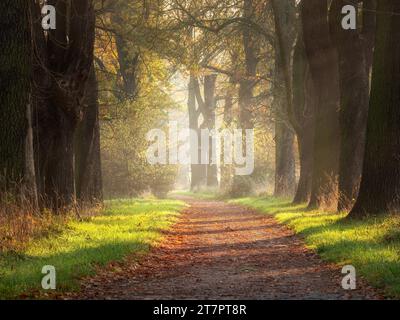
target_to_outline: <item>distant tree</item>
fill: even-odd
[[[217,106],[216,95],[216,88],[217,74],[211,74],[204,77],[204,110],[203,114],[204,120],[204,125],[207,129],[212,130],[216,130],[216,110]],[[211,136],[209,139],[209,148],[208,153],[209,163],[207,167],[207,186],[213,188],[218,187],[219,183],[218,178],[218,168],[216,163],[213,163],[213,154],[217,152],[216,144],[213,142]]]
[[[125,20],[121,12],[114,10],[111,20],[111,26],[114,30],[115,44],[117,53],[119,72],[122,84],[121,86],[124,97],[120,98],[126,98],[133,99],[138,91],[138,80],[139,76],[138,74],[140,62],[140,55],[134,43],[129,39],[130,37],[129,30],[126,30]]]
[[[196,100],[196,96],[199,96],[200,89],[198,79],[191,72],[188,87],[188,105],[189,125],[189,129],[190,129],[197,133],[198,140],[197,144],[191,145],[191,148],[197,148],[198,156],[197,163],[193,163],[191,166],[191,191],[197,191],[206,186],[207,182],[207,166],[200,163],[200,148],[201,138],[200,132],[201,132],[199,119],[201,114],[201,110],[199,104],[195,102],[199,100],[201,105],[202,101],[199,97]]]

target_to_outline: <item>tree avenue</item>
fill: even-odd
[[[374,284],[400,297],[400,285],[394,279],[399,274],[400,164],[400,0],[41,0],[1,0],[0,9],[0,293],[21,294],[32,289],[42,259],[51,270],[61,268],[61,286],[92,271],[92,266],[107,263],[155,243],[168,228],[177,229],[171,232],[171,262],[185,261],[200,253],[178,247],[186,241],[205,241],[205,265],[214,270],[212,248],[221,249],[221,268],[229,286],[236,288],[240,259],[234,256],[238,252],[251,261],[253,249],[266,270],[279,263],[278,279],[288,272],[288,262],[263,259],[281,255],[274,250],[279,246],[289,257],[297,256],[297,240],[288,236],[279,224],[287,224],[303,236],[308,245],[324,253],[320,256],[352,271],[347,277],[349,290],[357,283],[353,278],[361,274]],[[146,249],[155,264],[153,277],[169,261],[162,253],[160,259]],[[157,314],[186,315],[190,310],[161,306]],[[296,262],[301,270],[313,267],[300,257]],[[256,215],[259,210],[276,216],[276,220]],[[298,291],[310,275],[302,271]],[[329,289],[329,280],[327,280],[312,290]],[[265,242],[266,254],[261,254],[258,245]],[[245,284],[253,291],[253,280]],[[278,290],[266,285],[271,294]],[[21,279],[31,285],[19,286]],[[179,213],[187,201],[187,211]],[[179,222],[187,218],[185,228]],[[144,287],[154,282],[143,281]]]

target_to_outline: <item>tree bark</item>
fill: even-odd
[[[370,41],[367,41],[369,37],[364,37],[364,32],[369,29],[359,30],[344,30],[341,26],[341,20],[342,18],[341,9],[349,2],[344,0],[333,0],[331,7],[331,22],[332,38],[338,51],[339,59],[340,89],[341,94],[340,105],[340,114],[341,144],[339,172],[339,196],[338,211],[350,210],[357,198],[361,176],[364,151],[369,99],[369,72],[372,61],[370,58],[373,48]],[[371,14],[365,17],[363,23],[373,29],[373,25],[368,19],[375,17]],[[357,1],[355,1],[353,6],[357,7]]]
[[[28,103],[26,108],[27,130],[25,141],[25,161],[24,184],[24,196],[31,205],[35,210],[39,208],[39,202],[37,184],[36,175],[35,158],[33,137],[32,110],[31,103]]]
[[[310,201],[312,182],[313,158],[314,126],[314,116],[316,104],[316,95],[314,85],[306,55],[302,33],[300,29],[295,47],[293,57],[293,115],[299,125],[295,127],[296,129],[298,145],[300,165],[300,175],[295,197],[293,203],[297,204]]]
[[[198,191],[203,188],[206,184],[207,176],[207,166],[200,164],[200,160],[201,144],[199,123],[200,109],[196,107],[196,91],[199,91],[199,85],[197,80],[193,74],[191,74],[189,83],[188,88],[188,102],[189,124],[190,129],[197,133],[198,140],[196,145],[191,144],[190,148],[194,152],[193,148],[197,148],[197,155],[198,155],[196,163],[191,163],[191,191]]]
[[[252,112],[253,106],[254,91],[257,81],[255,81],[257,69],[259,48],[257,44],[257,40],[253,34],[251,28],[248,26],[243,26],[242,37],[245,60],[245,73],[239,82],[239,95],[238,99],[239,109],[239,121],[240,129],[243,130],[254,129],[254,121]],[[254,184],[251,176],[247,177],[247,184],[242,183],[244,177],[234,175],[231,190],[240,190],[242,195],[249,195],[253,193],[253,186]],[[253,0],[244,0],[243,17],[250,20],[255,18],[255,12]],[[246,150],[245,145],[245,136],[243,133],[243,150]]]
[[[126,40],[127,35],[121,34],[125,27],[121,18],[118,14],[113,14],[112,19],[113,23],[116,30],[115,33],[115,40],[118,57],[119,68],[119,72],[121,77],[122,83],[122,90],[124,94],[120,97],[123,98],[128,97],[128,99],[133,99],[136,95],[138,88],[138,81],[139,53],[132,53],[133,48],[130,48],[128,43]]]
[[[225,97],[224,112],[224,127],[228,130],[232,128],[233,116],[233,106],[234,104],[233,99],[233,95],[235,87],[233,84],[232,86],[228,87],[226,93]],[[222,193],[227,193],[232,183],[232,178],[234,173],[233,168],[233,164],[228,164],[224,162],[221,165],[221,176],[220,189]],[[225,156],[225,151],[223,147],[221,157],[223,160]]]
[[[82,120],[78,126],[75,137],[75,151],[76,185],[77,199],[82,203],[96,204],[103,201],[100,147],[99,108],[98,99],[98,85],[93,65],[89,77],[85,92],[84,108]]]
[[[57,20],[57,30],[50,30],[47,42],[48,64],[47,70],[51,73],[46,114],[42,116],[42,121],[39,125],[40,129],[40,152],[39,161],[44,179],[42,189],[48,206],[56,210],[67,208],[75,202],[76,196],[75,192],[74,139],[76,128],[81,119],[85,86],[93,63],[94,33],[95,18],[92,0],[74,0],[70,2],[65,0],[50,0],[49,4],[56,6]]]
[[[300,175],[297,187],[295,196],[293,202],[295,204],[305,203],[310,200],[312,183],[313,156],[313,137],[314,133],[311,126],[305,129],[302,133],[297,135],[298,140],[298,144],[300,165]]]
[[[21,186],[25,171],[25,147],[28,124],[26,116],[31,90],[31,76],[32,72],[30,23],[29,16],[29,3],[25,0],[9,0],[0,2],[0,26],[1,30],[0,37],[0,80],[0,174],[1,190],[13,191],[17,191]]]
[[[278,107],[277,114],[276,163],[276,169],[275,194],[278,196],[288,196],[294,193],[295,185],[295,172],[294,149],[287,149],[286,154],[282,154],[281,146],[282,136],[289,142],[283,144],[291,144],[295,137],[290,132],[291,128],[287,126],[286,131],[283,131],[283,124],[279,119],[285,119],[284,123],[289,123],[297,134],[300,154],[300,178],[294,201],[299,202],[308,201],[310,190],[308,189],[311,184],[311,179],[309,170],[312,170],[312,161],[310,158],[312,155],[309,144],[312,140],[313,111],[309,112],[311,99],[305,100],[305,89],[311,97],[312,93],[312,86],[309,86],[309,79],[306,79],[306,71],[308,66],[304,52],[304,43],[301,30],[298,30],[298,23],[296,16],[295,1],[291,0],[273,0],[272,5],[274,13],[275,27],[277,38],[277,43],[275,63],[278,74],[278,88],[284,87],[284,90],[277,90],[277,98],[282,101]],[[292,55],[295,38],[297,32],[297,40],[292,63]],[[286,189],[282,189],[282,180]],[[286,169],[282,172],[282,168]]]
[[[244,26],[242,37],[243,37],[243,45],[245,56],[245,66],[246,70],[245,75],[240,81],[239,96],[239,110],[240,108],[239,120],[242,130],[247,129],[253,129],[254,127],[252,116],[253,90],[256,84],[255,78],[258,61],[256,40],[252,33],[250,27]],[[254,13],[253,0],[244,0],[244,11],[243,15],[245,19],[250,19],[254,18]]]
[[[291,83],[286,83],[285,76],[284,63],[282,63],[282,59],[288,60],[280,56],[285,52],[291,53],[292,42],[289,43],[287,50],[283,51],[279,48],[275,48],[275,75],[273,91],[274,97],[274,101],[273,105],[275,116],[275,184],[274,195],[277,197],[292,197],[294,194],[296,186],[296,173],[295,160],[294,143],[295,137],[294,132],[290,125],[288,111],[290,108],[288,105],[288,90],[290,91],[289,95],[291,96],[291,89],[287,89],[287,85],[291,86]]]
[[[204,118],[204,126],[211,131],[212,130],[216,130],[216,104],[215,93],[217,76],[215,75],[206,75],[204,78],[204,102],[205,108],[203,116]],[[212,155],[217,153],[216,145],[210,135],[209,142],[209,146],[208,155],[209,163],[207,166],[207,187],[212,187],[210,188],[218,187],[219,182],[218,179],[218,168],[216,163],[213,163]]]
[[[286,124],[276,119],[275,130],[276,158],[275,173],[275,188],[274,195],[277,197],[292,197],[294,194],[296,185],[295,168],[294,138],[294,134]]]
[[[276,74],[274,88],[274,102],[273,106],[275,113],[275,179],[274,196],[279,197],[292,197],[294,194],[296,185],[295,166],[294,139],[295,140],[293,129],[289,127],[285,105],[287,101],[286,99],[285,86],[282,75],[281,69],[277,63],[275,69]]]
[[[272,0],[272,6],[274,14],[275,29],[276,35],[277,45],[275,49],[275,63],[277,71],[276,72],[279,76],[284,88],[283,96],[286,100],[285,107],[281,112],[285,114],[289,119],[293,127],[296,129],[299,125],[293,114],[294,110],[293,101],[293,88],[291,67],[292,65],[292,56],[293,48],[296,37],[296,27],[297,23],[296,19],[295,0]]]
[[[336,50],[332,44],[328,22],[328,0],[308,0],[302,2],[301,11],[304,41],[311,72],[318,98],[317,106],[315,116],[314,159],[311,196],[309,207],[312,208],[337,209],[337,204],[340,135],[339,126],[339,117],[338,113],[340,96],[339,89],[338,58]]]
[[[358,198],[349,216],[355,218],[367,215],[377,215],[390,212],[398,213],[400,209],[400,114],[400,41],[400,2],[396,0],[380,0],[378,3],[377,28],[374,59],[371,96],[369,110],[366,139],[366,146],[361,184]]]

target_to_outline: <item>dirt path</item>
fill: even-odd
[[[323,263],[317,255],[306,249],[301,240],[285,227],[279,224],[272,218],[241,207],[213,201],[190,200],[191,207],[185,211],[182,218],[172,230],[166,233],[166,238],[160,246],[154,249],[138,263],[127,263],[111,267],[114,271],[104,270],[93,278],[84,280],[82,284],[83,290],[76,298],[87,299],[361,299],[378,297],[371,288],[358,282],[358,289],[350,292],[342,289],[340,268]]]

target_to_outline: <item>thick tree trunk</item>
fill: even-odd
[[[361,184],[358,198],[354,207],[350,213],[350,217],[358,217],[366,215],[377,215],[389,212],[398,214],[400,210],[400,97],[400,17],[400,2],[396,0],[378,0],[377,30],[373,69],[372,86],[366,138],[366,146]]]
[[[299,125],[295,127],[296,129],[299,153],[300,167],[300,176],[296,192],[293,203],[295,204],[308,202],[310,200],[312,183],[314,130],[314,116],[316,104],[316,95],[312,78],[310,72],[305,50],[302,33],[300,30],[296,43],[293,56],[293,116]]]
[[[42,132],[42,141],[47,141],[41,146],[47,146],[40,151],[43,155],[40,162],[43,166],[41,171],[44,176],[44,184],[43,188],[45,196],[45,201],[48,206],[56,211],[61,210],[68,209],[68,206],[74,203],[76,199],[75,195],[74,162],[74,134],[76,125],[73,123],[56,109],[51,118],[52,122],[51,131],[51,137],[44,138],[46,132]]]
[[[338,58],[336,50],[332,44],[328,22],[328,0],[308,0],[302,2],[302,9],[301,7],[304,42],[312,76],[317,94],[318,99],[315,117],[315,127],[313,171],[311,199],[310,198],[309,208],[321,208],[330,209],[337,208],[339,148],[340,144],[339,117],[338,113],[340,96],[339,89]]]
[[[44,179],[42,188],[47,205],[57,210],[66,208],[75,203],[74,142],[74,137],[77,126],[81,119],[84,93],[86,84],[93,62],[94,34],[94,24],[95,20],[92,0],[71,0],[71,2],[64,0],[50,0],[49,4],[55,5],[57,14],[57,28],[49,32],[47,43],[47,48],[49,60],[47,69],[51,74],[51,82],[47,96],[47,108],[45,114],[41,115],[39,139],[40,149],[39,162]]]
[[[366,63],[367,73],[370,75],[372,67],[374,52],[375,39],[376,29],[376,20],[377,16],[376,14],[377,4],[378,0],[363,0],[363,10],[362,17],[363,21],[362,30],[362,36],[365,43],[365,47]]]
[[[341,141],[339,176],[339,196],[338,211],[350,210],[357,197],[361,176],[364,151],[369,99],[369,75],[370,65],[367,65],[368,61],[373,62],[369,58],[372,51],[372,47],[368,41],[367,42],[360,30],[344,30],[341,26],[341,18],[342,20],[341,8],[348,3],[343,0],[334,0],[331,6],[331,23],[332,37],[338,50],[339,58],[340,90],[341,94],[340,115]]]
[[[290,120],[290,121],[295,129],[299,126],[299,124],[294,116],[293,95],[293,88],[291,67],[292,65],[292,53],[294,44],[296,37],[296,25],[297,25],[295,4],[295,0],[287,0],[283,1],[279,0],[272,0],[272,9],[273,7],[275,25],[276,39],[277,44],[275,50],[275,57],[276,73],[280,82],[284,85],[284,91],[282,91],[282,99],[286,100],[284,105],[286,107],[280,111]]]
[[[275,106],[276,118],[276,159],[275,192],[276,196],[292,196],[296,187],[295,175],[294,135],[292,128],[299,134],[304,135],[305,126],[309,123],[309,119],[304,119],[304,112],[305,102],[298,98],[294,101],[294,82],[299,79],[292,79],[293,72],[290,67],[297,68],[299,64],[304,65],[304,61],[297,60],[292,63],[292,54],[297,23],[296,18],[295,1],[291,0],[283,1],[277,0],[273,0],[272,5],[274,14],[275,26],[277,37],[277,46],[275,50],[275,65],[276,73],[275,98],[277,102]],[[301,86],[302,94],[302,98],[304,98],[304,73],[300,83],[296,82],[296,86]],[[304,170],[301,170],[303,174],[301,178],[301,187],[306,185],[305,180]],[[303,154],[303,160],[307,155]],[[303,41],[301,37],[301,45]],[[300,48],[304,51],[304,47]],[[300,58],[304,58],[303,54]],[[307,140],[303,139],[303,143]]]
[[[274,196],[279,197],[291,197],[294,195],[296,184],[294,143],[295,137],[291,128],[289,128],[285,105],[287,101],[286,99],[285,88],[282,77],[281,69],[276,64],[276,69],[277,75],[275,79],[274,92],[275,127],[275,179]]]
[[[280,55],[283,50],[276,49],[275,70],[275,77],[273,93],[274,93],[274,102],[273,106],[275,114],[275,184],[274,195],[277,197],[292,197],[294,194],[296,186],[296,175],[295,158],[294,143],[295,137],[292,127],[290,129],[288,113],[289,108],[288,106],[287,91],[284,73],[284,69],[282,64]]]
[[[313,139],[314,133],[311,126],[309,129],[304,130],[303,134],[298,134],[298,142],[300,165],[300,175],[298,184],[295,196],[293,202],[295,204],[305,203],[310,200],[312,183],[313,156]]]
[[[95,204],[101,202],[103,198],[102,189],[101,161],[100,156],[100,139],[99,116],[98,93],[98,86],[94,66],[93,67],[87,83],[84,103],[85,107],[83,114],[83,118],[77,129],[75,137],[75,152],[76,156],[75,160],[76,168],[76,190],[78,200],[84,203]]]
[[[42,144],[40,139],[42,130],[41,127],[47,117],[48,111],[48,101],[47,101],[50,82],[48,70],[43,66],[48,66],[47,44],[41,23],[41,7],[40,3],[33,1],[29,1],[30,5],[32,40],[32,48],[31,52],[33,65],[32,68],[33,72],[32,83],[32,93],[30,98],[31,102],[32,125],[33,143],[34,160],[37,192],[38,196],[39,207],[43,208],[46,204],[42,201],[45,197],[43,188],[44,184],[44,178],[42,172],[42,167],[40,162],[42,158],[41,150],[47,150],[42,148]]]
[[[253,129],[254,127],[251,109],[252,105],[253,95],[254,82],[250,80],[246,79],[240,81],[239,94],[239,106],[240,110],[239,117],[240,129],[244,130],[247,129]]]
[[[32,61],[31,56],[31,41],[29,11],[29,3],[25,0],[8,0],[0,2],[0,27],[1,31],[0,36],[0,93],[0,181],[1,190],[17,191],[21,185],[25,170],[25,145],[28,125],[26,116],[27,110],[27,106],[30,102],[29,97],[31,90],[31,68]]]

